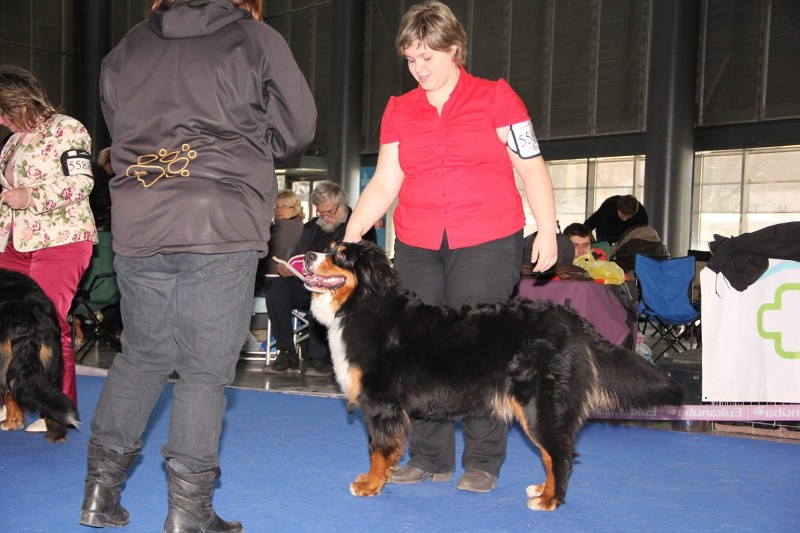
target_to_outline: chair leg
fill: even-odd
[[[121,351],[121,344],[113,328],[115,321],[119,315],[119,309],[115,306],[103,308],[100,312],[104,318],[99,319],[95,311],[84,315],[75,315],[73,321],[73,330],[78,327],[82,332],[83,344],[75,350],[75,354],[76,362],[81,362],[86,356],[92,347],[101,339],[105,341],[117,351]],[[89,332],[81,323],[81,318],[85,316],[90,320]],[[75,333],[73,333],[73,344],[75,337]]]

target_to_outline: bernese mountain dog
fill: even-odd
[[[39,412],[45,420],[46,428],[45,439],[50,442],[65,442],[67,435],[67,429],[80,427],[79,415],[75,405],[62,391],[63,365],[60,329],[54,305],[35,281],[23,274],[0,268],[0,397],[4,398],[6,409],[6,419],[0,425],[1,430],[19,430],[25,425],[24,410]]]
[[[349,490],[356,496],[371,496],[379,493],[404,453],[412,418],[453,419],[475,416],[493,416],[508,422],[517,420],[528,437],[540,450],[546,473],[544,483],[527,487],[529,509],[552,511],[564,503],[579,431],[585,420],[597,409],[623,410],[682,404],[682,390],[672,379],[634,353],[605,341],[583,317],[561,305],[520,299],[494,305],[486,304],[458,309],[425,305],[414,294],[400,290],[395,272],[382,249],[371,243],[338,243],[324,253],[308,252],[305,257],[306,288],[312,291],[311,313],[327,327],[335,374],[350,408],[360,407],[369,435],[369,473],[358,475]]]

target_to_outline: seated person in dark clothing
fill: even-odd
[[[299,358],[294,346],[291,311],[295,309],[308,309],[310,304],[310,292],[303,286],[303,282],[282,265],[278,265],[278,273],[281,277],[274,279],[266,285],[265,294],[267,309],[278,351],[277,359],[264,369],[267,373],[283,373],[289,371],[299,371]],[[299,240],[290,255],[293,256],[311,251],[320,252],[326,250],[332,242],[342,240],[352,210],[347,204],[347,195],[338,184],[328,181],[322,181],[317,184],[311,194],[310,199],[317,212],[317,216],[305,224]],[[308,351],[306,358],[305,375],[310,376],[332,375],[332,369],[326,343],[326,330],[309,315],[309,328]],[[364,240],[377,241],[374,227],[364,236]]]
[[[288,260],[302,233],[305,217],[301,200],[293,190],[285,189],[278,193],[275,203],[274,219],[270,227],[270,237],[268,251],[268,255],[259,259],[256,274],[256,280],[254,293],[255,297],[264,297],[267,285],[278,276],[277,269],[278,264],[272,258]],[[267,351],[269,341],[266,337],[267,329],[254,329],[248,334],[248,338],[242,351],[248,353],[259,353]]]
[[[590,252],[594,255],[595,259],[607,260],[607,255],[603,250],[593,247],[593,241],[592,230],[584,224],[578,223],[574,223],[569,225],[564,229],[563,233],[572,243],[574,247],[574,257],[578,258]]]
[[[615,195],[606,199],[597,210],[586,220],[585,225],[595,231],[597,241],[605,241],[612,244],[618,241],[623,233],[631,227],[641,225],[648,225],[649,221],[647,213],[643,205],[632,195]]]
[[[305,216],[300,198],[291,190],[286,189],[279,192],[276,199],[274,219],[270,228],[270,235],[268,255],[260,259],[258,264],[255,291],[255,296],[264,296],[265,285],[273,278],[268,276],[276,276],[278,264],[272,259],[274,257],[285,260],[289,259],[295,246],[299,240],[303,229],[303,220]]]

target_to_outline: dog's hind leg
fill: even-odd
[[[409,418],[405,412],[397,407],[366,405],[362,402],[361,407],[369,434],[370,468],[367,474],[359,474],[354,482],[350,486],[351,494],[358,496],[372,496],[378,494],[386,483],[405,450],[406,441],[410,426]]]
[[[62,443],[66,441],[67,437],[67,429],[65,426],[54,420],[49,418],[45,418],[46,429],[45,440],[52,443]]]
[[[530,405],[524,407],[514,400],[514,412],[525,433],[532,442],[540,451],[546,474],[545,481],[541,484],[527,486],[526,493],[529,498],[527,505],[529,509],[548,511],[553,511],[565,501],[565,496],[573,461],[574,437],[556,433],[551,424],[543,424],[542,420],[536,420],[536,408]],[[542,436],[537,439],[537,434]]]
[[[11,394],[9,392],[5,397],[5,403],[7,415],[6,416],[6,420],[0,424],[0,429],[5,430],[17,430],[24,427],[25,419],[24,410],[19,405]]]

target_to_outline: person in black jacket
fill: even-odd
[[[617,242],[625,231],[632,227],[640,225],[648,225],[649,221],[647,213],[643,205],[632,195],[615,195],[606,199],[597,210],[586,220],[585,225],[594,230],[596,234],[596,241],[604,241],[610,244]]]
[[[278,265],[278,272],[282,277],[274,279],[265,287],[265,297],[269,316],[278,351],[277,359],[265,368],[266,373],[282,373],[300,370],[299,358],[294,345],[291,312],[296,309],[307,310],[310,304],[311,293],[304,287],[303,282],[282,265]],[[343,240],[346,225],[351,213],[346,194],[339,184],[328,181],[322,181],[317,184],[311,194],[311,202],[315,207],[318,216],[305,223],[300,239],[290,255],[304,254],[310,251],[321,252],[327,249],[331,243]],[[333,374],[326,343],[326,332],[324,327],[318,323],[309,314],[309,327],[308,352],[305,364],[305,376],[323,376]],[[373,228],[364,235],[365,240],[377,242],[376,232]]]
[[[264,0],[152,0],[150,16],[132,29],[101,62],[100,103],[112,139],[111,150],[115,174],[110,183],[116,273],[125,324],[121,350],[109,371],[92,420],[80,523],[93,527],[122,526],[130,522],[129,514],[120,503],[120,492],[130,466],[143,446],[142,436],[156,402],[173,371],[179,376],[173,387],[169,437],[161,450],[167,471],[168,511],[163,531],[242,532],[241,523],[220,519],[210,501],[219,474],[219,446],[226,404],[224,388],[233,381],[240,350],[247,336],[258,258],[266,255],[277,190],[274,163],[301,156],[314,137],[317,115],[312,93],[283,36],[261,20]]]

